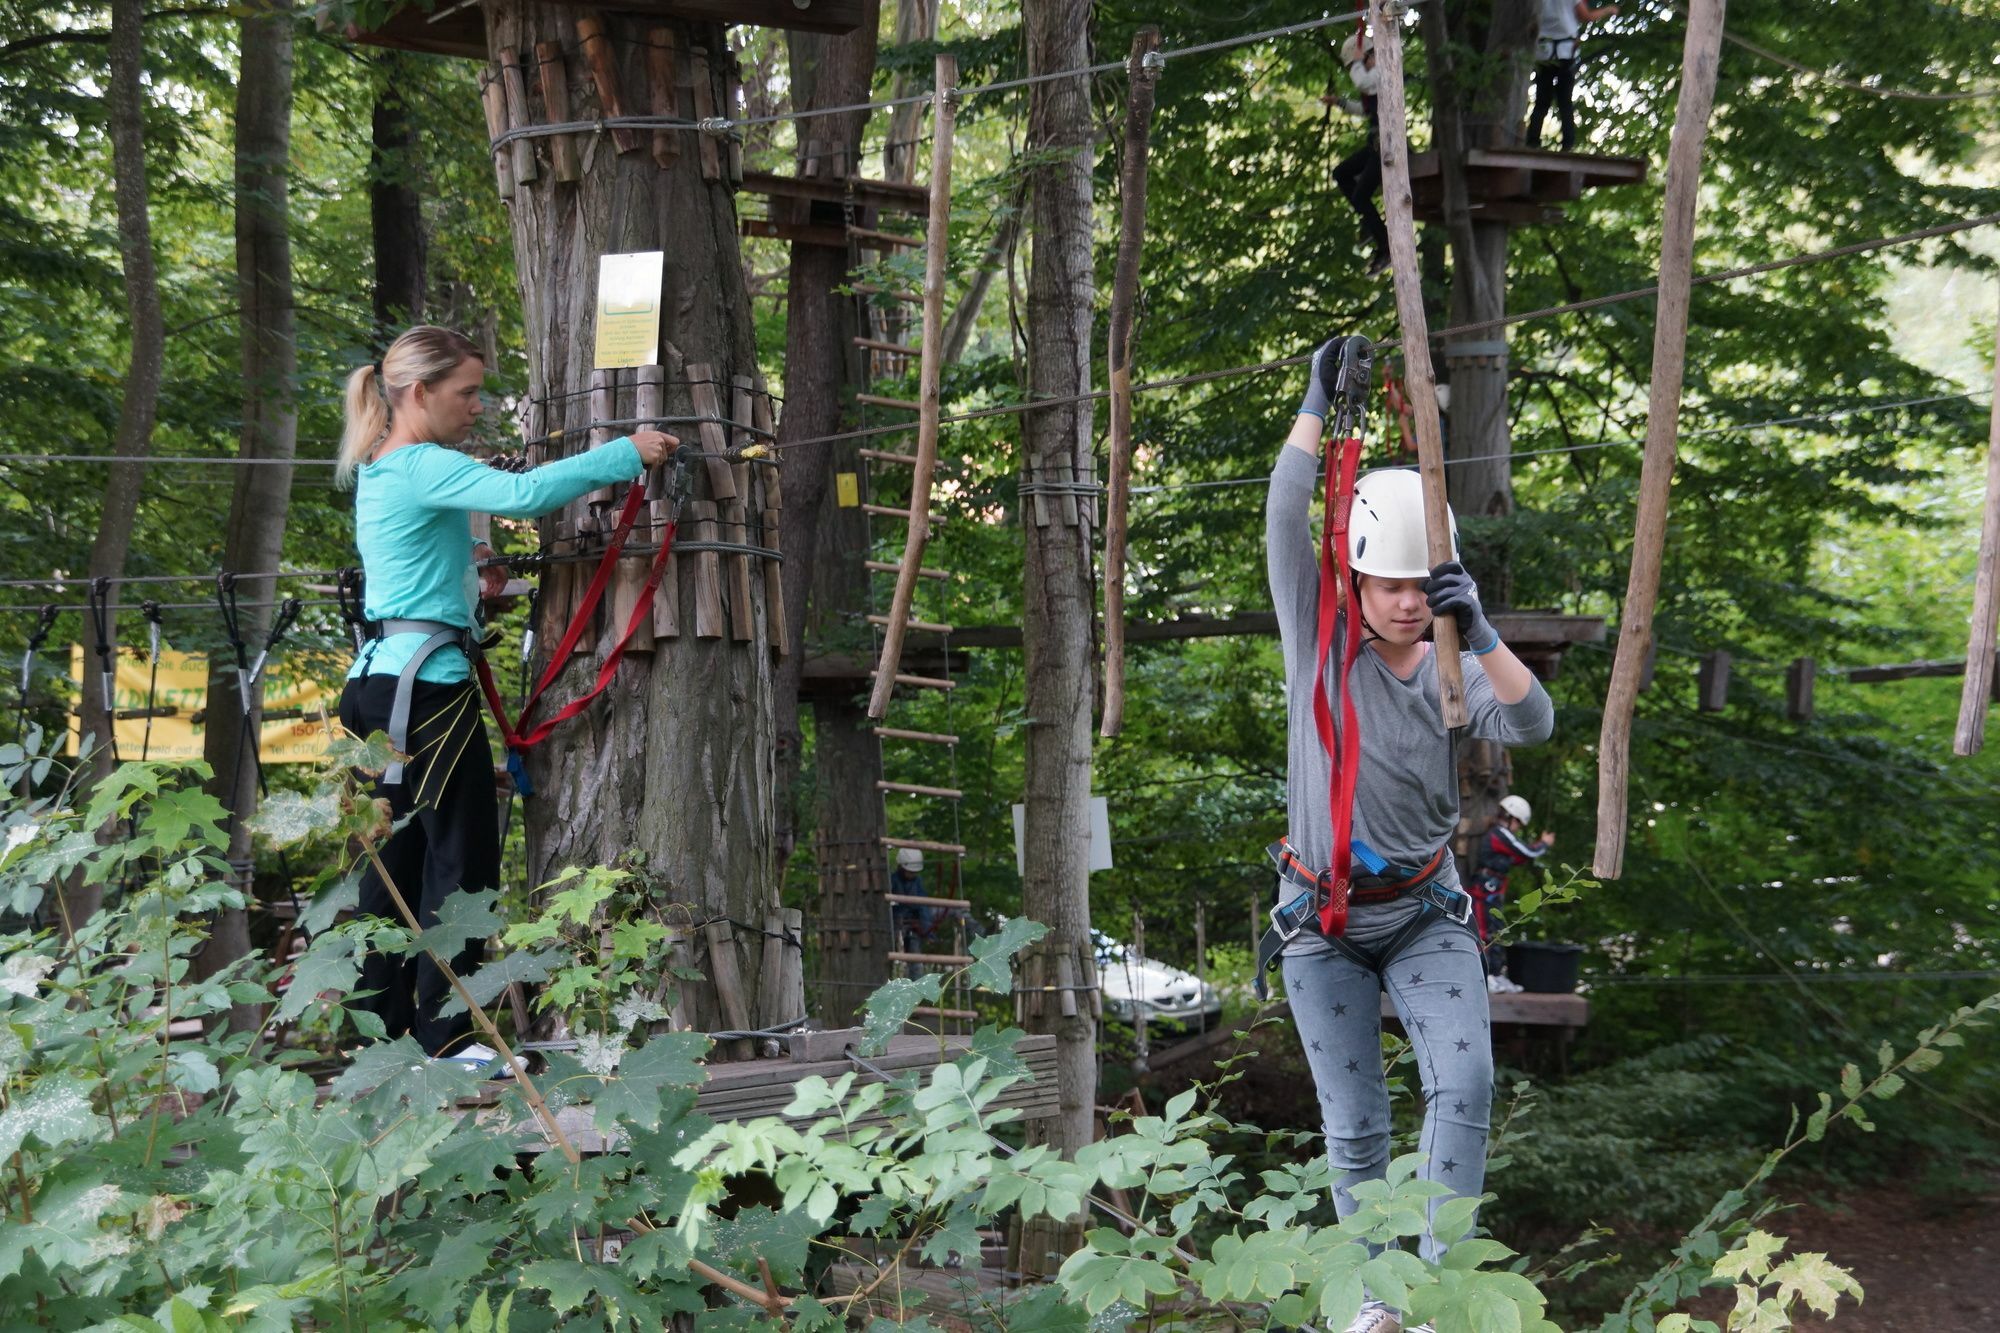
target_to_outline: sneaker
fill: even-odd
[[[460,1063],[473,1073],[484,1072],[499,1062],[499,1067],[487,1073],[489,1078],[511,1078],[515,1076],[511,1064],[504,1063],[498,1051],[481,1043],[471,1042],[453,1052],[430,1057],[435,1060]]]
[[[1487,976],[1487,986],[1489,993],[1504,994],[1522,993],[1523,987],[1514,982],[1503,974],[1496,974]]]
[[[1345,1333],[1401,1333],[1400,1319],[1392,1308],[1380,1301],[1368,1300],[1363,1303],[1355,1318],[1347,1327]]]

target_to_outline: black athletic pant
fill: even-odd
[[[1378,255],[1387,255],[1388,235],[1385,222],[1374,201],[1374,195],[1381,189],[1383,178],[1379,141],[1372,121],[1366,142],[1334,167],[1333,179],[1356,213],[1363,232]]]
[[[457,890],[481,891],[498,886],[500,851],[493,761],[475,683],[445,684],[416,683],[411,714],[410,757],[402,784],[377,787],[399,821],[415,813],[381,848],[381,861],[424,927],[434,925],[441,902]],[[451,987],[428,954],[410,955],[369,953],[362,964],[359,987],[369,993],[356,1003],[380,1017],[391,1039],[409,1032],[428,1054],[449,1053],[471,1033],[471,1016],[462,1010],[446,1020],[436,1012]],[[339,706],[342,725],[358,736],[387,730],[397,677],[385,674],[347,681]],[[406,925],[378,872],[370,865],[360,881],[357,911]],[[483,960],[483,942],[472,940],[451,964],[462,977]]]
[[[1573,102],[1577,60],[1573,58],[1565,60],[1544,61],[1537,65],[1535,79],[1535,101],[1528,128],[1527,139],[1529,146],[1539,148],[1545,119],[1552,100],[1558,111],[1562,150],[1568,152],[1573,148],[1576,136]]]

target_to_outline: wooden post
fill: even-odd
[[[715,115],[714,94],[707,52],[704,47],[696,46],[690,50],[690,63],[695,114],[697,121],[712,119]],[[709,133],[698,131],[696,135],[699,142],[698,153],[701,175],[704,180],[715,181],[721,179],[722,172],[715,137]]]
[[[720,419],[722,414],[713,365],[695,362],[686,367],[692,404],[696,416],[702,418],[698,426],[706,473],[713,498],[719,501],[736,498],[734,474],[725,456],[729,444],[727,432]]]
[[[507,46],[498,53],[509,128],[523,128],[531,123],[527,105],[526,87],[519,50]],[[510,144],[516,186],[537,180],[538,172],[533,140],[519,137]]]
[[[1132,443],[1132,338],[1145,225],[1150,126],[1154,107],[1157,71],[1147,66],[1147,57],[1160,48],[1159,29],[1148,26],[1135,33],[1127,65],[1128,91],[1121,183],[1120,237],[1114,274],[1107,339],[1110,408],[1109,467],[1104,566],[1104,702],[1099,732],[1108,738],[1122,730],[1124,706],[1125,623],[1123,589],[1126,565]]]
[[[752,603],[751,556],[739,554],[733,557],[731,567],[730,610],[732,637],[736,642],[749,642],[754,639],[755,619]],[[734,463],[731,468],[737,497],[724,507],[725,530],[733,532],[732,539],[747,545],[754,544],[750,521],[752,492],[749,461]],[[751,443],[752,437],[747,428],[751,413],[750,376],[737,374],[731,378],[732,390],[730,419],[739,424],[731,429],[732,444],[739,450]]]
[[[621,559],[614,575],[609,626],[615,641],[640,608],[651,560],[630,557]],[[630,396],[632,417],[648,424],[631,429],[646,429],[663,414],[664,367],[654,365],[635,368]],[[652,653],[657,635],[652,606],[658,601],[658,591],[644,597],[645,612],[628,643],[627,653]],[[656,523],[648,534],[640,534],[635,527],[635,539],[644,543],[646,535],[656,542],[663,536],[664,527]],[[644,513],[648,520],[660,517],[666,502],[656,498]],[[660,469],[650,469],[640,484],[647,485],[649,495],[654,492]],[[623,499],[614,489],[614,498]],[[660,586],[665,587],[665,573]]]
[[[696,600],[695,617],[696,637],[702,639],[722,638],[723,632],[723,611],[718,554],[712,550],[698,553],[695,558],[696,571],[695,586]],[[693,501],[684,505],[684,512],[692,516],[692,538],[699,543],[716,541],[716,504],[712,501]]]
[[[1599,750],[1599,798],[1594,873],[1602,879],[1620,876],[1627,832],[1630,732],[1642,662],[1651,644],[1677,442],[1677,421],[1682,395],[1694,237],[1703,148],[1713,106],[1726,0],[1690,0],[1678,103],[1669,156],[1647,430],[1628,587],[1602,723]]]
[[[656,27],[649,30],[647,61],[649,92],[652,115],[673,118],[680,114],[675,67],[678,62],[677,40],[672,30],[665,27]],[[677,162],[680,155],[680,140],[685,131],[668,128],[656,128],[652,135],[652,155],[658,167],[665,169]]]
[[[716,992],[728,1030],[747,1031],[753,1027],[750,1008],[738,967],[733,930],[729,921],[707,923],[704,929],[709,948],[709,978]],[[733,1038],[725,1044],[733,1059],[746,1060],[754,1057],[754,1040],[749,1038]]]
[[[1990,427],[1985,497],[1966,672],[1953,750],[1958,756],[1972,756],[1983,748],[1989,698],[1992,692],[1996,627],[2000,627],[2000,349],[1996,349],[1994,381],[1996,391]]]
[[[579,44],[593,77],[602,114],[608,119],[627,116],[619,85],[615,55],[605,33],[602,19],[593,13],[577,17],[576,28]],[[641,137],[639,131],[626,127],[610,130],[618,154],[634,152],[639,146]]]
[[[771,652],[781,658],[789,652],[789,646],[784,611],[782,569],[777,560],[768,558],[764,562],[767,641]],[[781,551],[782,463],[763,469],[763,505],[762,514],[763,540],[771,550]],[[768,439],[773,423],[768,394],[763,379],[757,376],[753,381],[751,422],[762,433],[759,439]]]
[[[1415,418],[1429,558],[1432,567],[1454,558],[1439,413],[1417,253],[1409,169],[1401,23],[1405,9],[1401,0],[1378,0],[1373,17],[1380,82],[1378,101],[1384,201],[1397,310],[1402,336],[1405,393]],[[1442,722],[1449,730],[1467,726],[1456,621],[1441,616],[1434,627]]]
[[[481,71],[478,79],[485,118],[490,142],[497,140],[507,127],[504,97],[497,64]],[[499,195],[505,201],[512,201],[515,191],[511,153],[507,147],[496,144],[491,150]]]
[[[1810,721],[1814,713],[1814,700],[1816,680],[1814,659],[1810,657],[1799,657],[1790,664],[1787,674],[1787,715],[1790,720],[1801,722]]]
[[[670,553],[652,597],[650,638],[655,639],[678,637],[678,590],[676,557]],[[666,372],[664,366],[652,365],[637,368],[633,415],[641,422],[640,429],[657,429],[659,420],[665,413],[664,385]],[[672,470],[669,465],[651,470],[647,481],[653,542],[664,540],[667,526],[673,515],[671,497],[667,489]]]
[[[540,41],[535,47],[539,79],[546,114],[551,123],[560,123],[572,120],[563,49],[558,41]],[[581,165],[575,137],[569,134],[556,134],[549,138],[552,163],[556,181],[573,182],[581,180]]]
[[[590,409],[592,422],[604,422],[616,418],[616,371],[597,367],[590,372]],[[594,424],[590,429],[588,439],[591,450],[598,448],[615,438],[613,428]],[[593,509],[613,503],[615,495],[611,487],[603,487],[591,491],[586,500]]]
[[[928,515],[938,448],[943,313],[956,90],[956,58],[942,53],[936,57],[933,136],[921,345],[918,436],[911,488],[910,521],[883,640],[881,656],[867,714],[878,721],[885,715],[901,656],[918,573],[929,534]]]
[[[1701,658],[1698,670],[1698,711],[1712,713],[1725,712],[1731,674],[1732,656],[1727,650],[1714,650]]]

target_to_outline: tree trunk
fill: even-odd
[[[91,578],[120,576],[124,571],[140,497],[144,455],[149,451],[162,377],[164,332],[150,232],[149,195],[145,161],[143,68],[144,20],[141,0],[113,0],[107,90],[119,243],[131,336],[131,351],[113,454],[129,461],[110,466],[88,569]],[[93,769],[99,778],[111,771],[111,738],[105,732],[106,701],[94,659],[87,653],[80,700],[80,734],[99,739]],[[79,927],[102,903],[102,887],[77,884],[63,888],[59,902],[66,931]],[[115,585],[105,635],[115,644]]]
[[[1094,957],[1089,938],[1088,819],[1092,766],[1094,580],[1092,535],[1096,497],[1069,489],[1034,494],[1035,484],[1067,488],[1094,481],[1093,412],[1088,402],[1068,402],[1022,416],[1026,473],[1021,517],[1025,535],[1024,640],[1027,714],[1023,913],[1051,929],[1024,964],[1025,1028],[1057,1035],[1059,1115],[1030,1125],[1028,1137],[1070,1155],[1093,1140],[1096,1093]],[[1030,94],[1028,145],[1032,248],[1027,299],[1029,397],[1062,400],[1091,390],[1094,279],[1092,247],[1092,121],[1087,79],[1081,75],[1035,83]],[[1089,0],[1027,0],[1024,7],[1028,75],[1088,65]],[[1024,1277],[1045,1274],[1080,1240],[1080,1222],[1063,1226],[1024,1226],[1020,1257]]]
[[[696,921],[715,923],[698,942],[694,965],[710,977],[735,975],[734,995],[710,981],[687,988],[694,1021],[705,1030],[756,1028],[800,1018],[797,990],[762,986],[764,939],[743,929],[770,929],[777,908],[774,674],[762,576],[736,579],[737,555],[678,558],[679,632],[641,643],[597,702],[529,753],[535,795],[525,802],[529,873],[543,881],[565,866],[619,863],[639,869],[662,906],[681,903]],[[512,230],[528,340],[531,439],[561,428],[563,448],[579,448],[592,414],[592,383],[598,262],[603,253],[665,252],[659,357],[666,370],[665,413],[693,416],[694,378],[717,381],[725,409],[732,376],[756,373],[755,351],[728,176],[691,132],[663,168],[650,153],[651,135],[582,136],[580,180],[557,181],[547,138],[499,154],[513,170]],[[606,101],[645,106],[650,31],[664,26],[676,41],[675,72],[698,105],[725,107],[729,55],[721,25],[604,11],[602,44],[592,43],[613,86],[600,86],[578,41],[578,10],[524,0],[497,0],[484,6],[492,55],[534,70],[536,42],[560,43],[572,120],[607,115]],[[749,490],[747,510],[760,513],[771,493],[761,467],[697,464],[690,471],[694,501],[713,503],[724,489]],[[694,612],[703,569],[718,569],[725,597],[748,600],[748,617],[725,616],[718,637],[703,637]],[[608,509],[585,498],[541,522],[545,548],[562,531],[585,534],[584,549],[595,549]],[[540,642],[552,649],[568,614],[556,591],[588,578],[587,564],[570,578],[546,575]],[[599,661],[586,651],[563,674],[543,715],[596,679]],[[614,389],[612,418],[633,415],[631,389]],[[519,125],[532,105],[516,86],[508,123]],[[598,653],[608,648],[614,632],[599,615]],[[742,538],[723,510],[723,536]],[[747,1039],[718,1050],[749,1055]],[[699,445],[697,427],[678,430]]]
[[[866,546],[865,524],[855,549],[837,555],[821,542],[822,517],[837,446],[823,442],[792,446],[791,441],[816,439],[841,428],[845,391],[855,386],[861,363],[851,340],[858,332],[852,299],[836,290],[850,278],[848,249],[799,243],[792,247],[787,289],[786,400],[780,435],[785,443],[786,505],[780,517],[783,548],[814,557],[787,561],[782,572],[788,642],[795,647],[779,665],[775,687],[780,800],[778,845],[781,868],[796,842],[796,791],[801,759],[799,680],[805,652],[808,598],[826,590],[814,571],[830,559],[851,558],[858,575]],[[867,102],[876,60],[876,5],[869,3],[858,30],[842,38],[795,31],[787,33],[795,108],[801,110]],[[852,112],[800,120],[798,174],[823,177],[860,174],[859,146],[868,113]],[[859,625],[868,594],[865,577],[833,583],[850,598],[835,604]],[[824,835],[843,841],[865,837],[867,831],[825,821],[830,811],[822,804],[820,827]],[[866,781],[869,792],[880,773],[879,755],[861,771],[841,775],[841,782]],[[819,724],[854,725],[844,709],[817,719]],[[842,745],[850,758],[873,746]],[[879,811],[867,825],[879,837]]]
[[[296,452],[296,346],[288,212],[289,139],[293,104],[293,14],[288,0],[276,0],[245,18],[240,26],[240,69],[235,112],[235,230],[240,356],[244,393],[239,456],[290,460]],[[207,693],[210,720],[204,735],[204,758],[214,773],[207,787],[230,812],[228,857],[246,899],[254,894],[254,851],[247,824],[260,799],[255,748],[261,729],[262,678],[252,687],[248,723],[241,716],[234,650],[226,646],[211,657]],[[281,559],[293,469],[288,465],[237,467],[223,557],[225,571],[275,571]],[[209,976],[251,952],[248,917],[242,907],[218,911],[209,944],[196,961],[196,975]],[[244,607],[240,625],[254,662],[272,619],[276,580],[255,578],[236,585]],[[238,1031],[254,1031],[263,1021],[259,1005],[234,1005],[230,1024]]]
[[[416,125],[410,120],[403,86],[420,76],[418,59],[398,51],[383,51],[375,59],[380,82],[373,107],[369,178],[370,213],[375,277],[373,304],[377,348],[386,347],[401,329],[423,320],[427,306],[427,242],[418,187],[420,141]]]
[[[891,108],[884,157],[884,172],[887,179],[907,183],[914,180],[917,165],[923,157],[918,140],[925,109],[922,103],[908,103]],[[892,40],[897,48],[933,40],[936,34],[938,0],[899,0]],[[891,84],[890,97],[894,101],[910,96],[916,86],[906,70],[897,73]]]

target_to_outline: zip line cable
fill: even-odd
[[[1891,85],[1873,85],[1848,79],[1814,67],[1770,49],[1725,28],[1722,34],[1724,40],[1762,59],[1779,65],[1819,82],[1848,91],[1884,99],[1934,103],[1963,101],[2000,97],[2000,87],[1983,87],[1966,90],[1948,90],[1932,91],[1912,89]],[[1671,3],[1666,7],[1683,18],[1687,17],[1686,7],[1679,3]]]
[[[1998,211],[1891,235],[1694,276],[1690,285],[1703,286],[1824,262],[1962,232],[2000,223]],[[1657,283],[1637,288],[1435,330],[1429,341],[1586,311],[1658,295]],[[145,466],[150,464],[257,465],[282,461],[256,458],[192,456],[131,460],[100,454],[12,454],[0,454],[0,462],[81,462]],[[1134,393],[1159,391],[1296,367],[1310,362],[1311,352],[1283,358],[1143,382],[1133,386]],[[1085,393],[1044,398],[1025,403],[1003,404],[939,417],[941,426],[1104,400],[1109,390],[1093,390]],[[789,441],[780,441],[770,447],[779,450],[913,432],[918,426],[912,422],[863,428]],[[281,460],[292,466],[335,466],[336,459]],[[1401,348],[1400,338],[1376,343],[1377,352]]]

